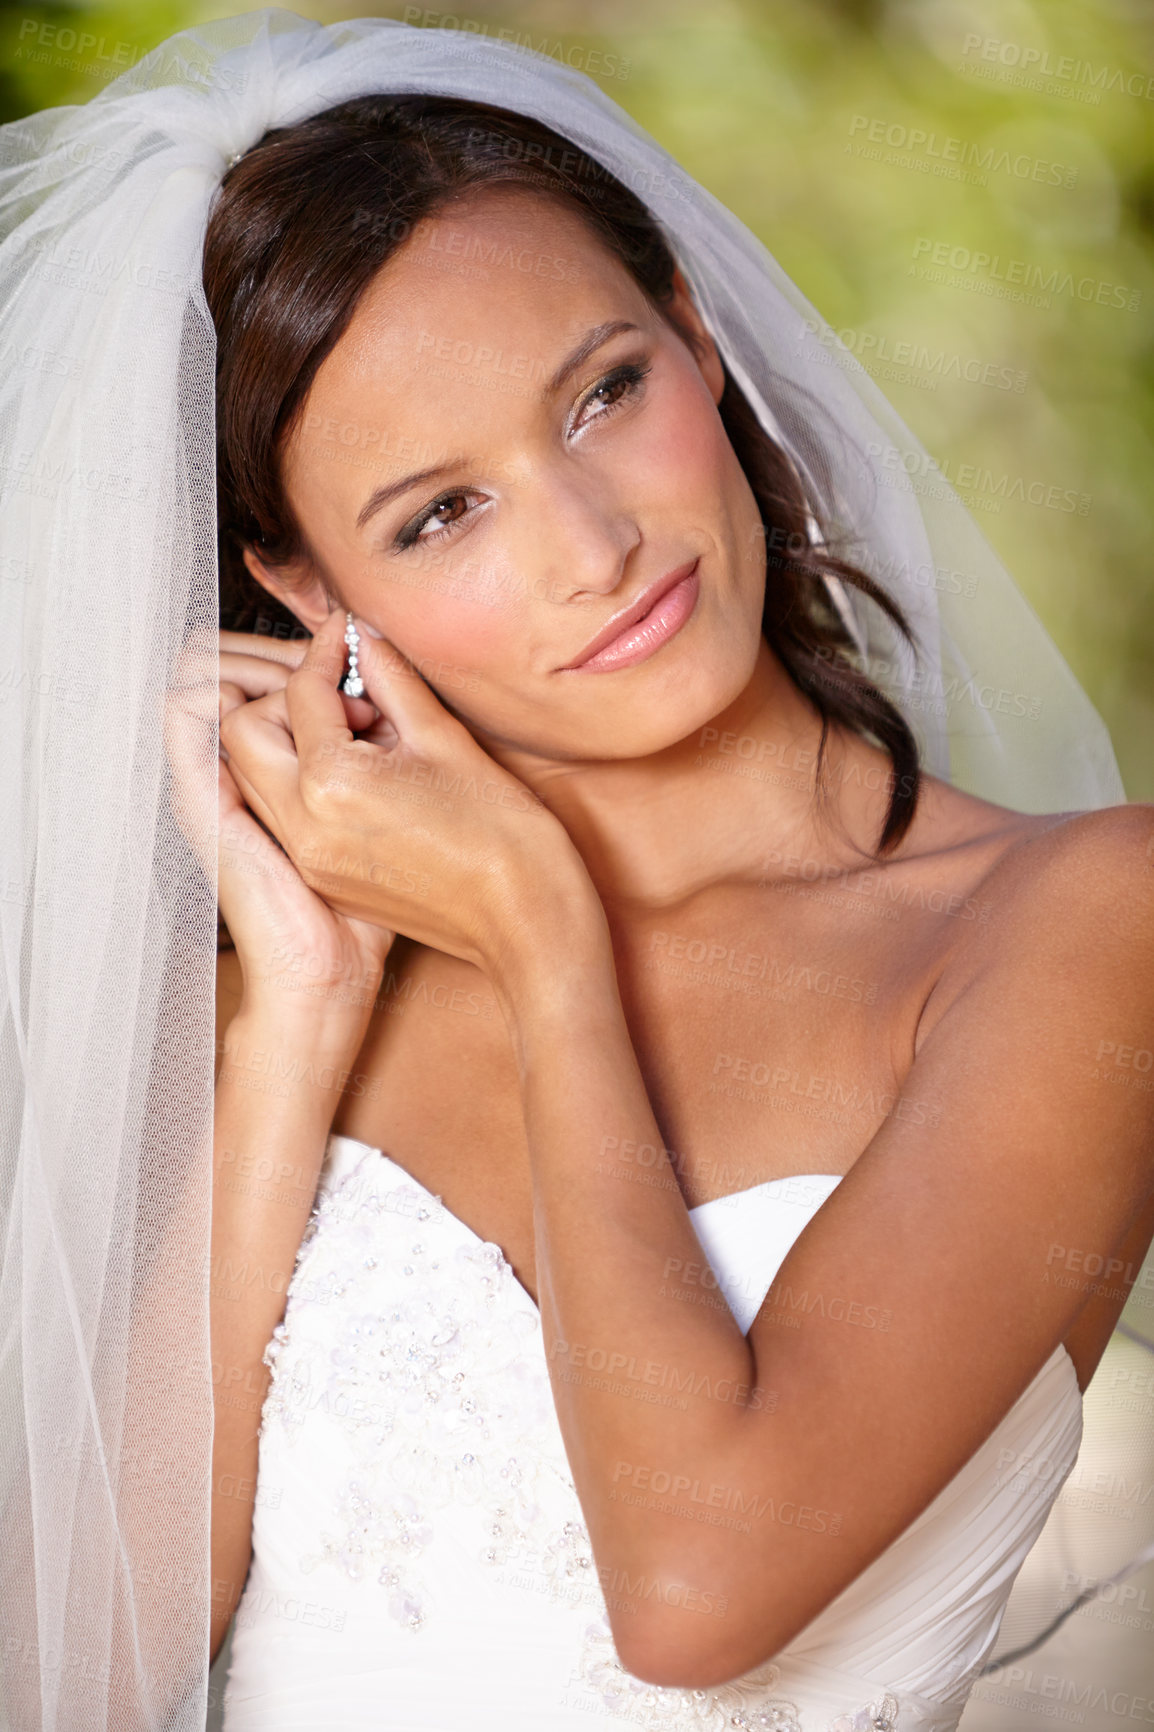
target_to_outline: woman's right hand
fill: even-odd
[[[395,935],[390,930],[338,913],[306,885],[289,858],[243,802],[222,748],[216,779],[219,838],[217,868],[219,905],[243,971],[245,1008],[335,1023],[362,1025],[379,987],[384,961]],[[186,836],[201,850],[212,823],[205,824],[207,787],[202,756],[213,721],[204,657],[190,649],[182,667],[182,683],[170,696],[167,733]],[[284,640],[223,631],[219,635],[219,685],[217,705],[219,717],[282,688],[307,651],[308,640]],[[378,715],[371,702],[342,696],[351,730],[367,728]]]
[[[360,1047],[394,933],[336,912],[312,890],[243,801],[223,753],[218,761],[217,717],[277,693],[303,658],[308,643],[221,632],[219,636],[219,681],[215,640],[189,654],[168,709],[168,736],[182,824],[209,873],[216,866],[220,909],[236,947],[243,978],[241,1001],[227,1026],[215,1098],[211,1252],[213,1270],[252,1265],[268,1271],[268,1280],[232,1288],[223,1277],[210,1286],[211,1357],[223,1369],[214,1407],[211,1552],[213,1596],[209,1652],[216,1657],[251,1567],[253,1505],[235,1488],[259,1485],[259,1416],[270,1376],[263,1355],[280,1317],[345,1078]],[[343,698],[350,728],[365,728],[378,715],[372,704]],[[211,855],[219,817],[219,849]]]

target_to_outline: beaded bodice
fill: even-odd
[[[633,1678],[619,1665],[610,1635],[606,1595],[645,1587],[599,1580],[553,1406],[537,1308],[496,1245],[484,1242],[386,1156],[350,1139],[333,1137],[285,1307],[266,1356],[274,1374],[263,1412],[251,1574],[238,1612],[226,1700],[226,1731],[351,1726],[441,1732],[450,1725],[559,1731],[597,1723],[675,1732],[866,1732],[953,1732],[979,1663],[988,1655],[1015,1575],[1077,1455],[1082,1407],[1070,1359],[1059,1349],[979,1452],[900,1538],[770,1664],[711,1691],[656,1688]],[[839,1181],[835,1175],[808,1175],[766,1184],[690,1212],[705,1254],[741,1326],[747,1329],[794,1239]],[[999,1470],[1010,1447],[1018,1470],[1035,1455],[1049,1464],[1043,1495],[1024,1496]],[[736,1523],[741,1518],[703,1503],[695,1519]],[[676,1392],[655,1388],[641,1398],[677,1402]],[[701,1595],[702,1616],[725,1615]]]

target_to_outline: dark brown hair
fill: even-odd
[[[645,203],[600,164],[538,121],[492,105],[444,96],[405,94],[354,98],[293,126],[270,131],[226,173],[209,218],[202,276],[217,335],[218,504],[222,626],[303,635],[304,627],[250,578],[240,553],[247,543],[272,567],[300,556],[304,544],[281,483],[280,458],[318,369],[345,331],[364,289],[415,228],[471,189],[500,183],[523,186],[562,202],[627,269],[654,306],[693,349],[693,336],[672,317],[674,257]],[[870,596],[912,644],[905,614],[870,576],[807,534],[807,503],[795,472],[727,371],[718,412],[755,497],[765,532],[768,570],[763,633],[797,688],[811,700],[823,719],[817,765],[820,800],[822,759],[831,722],[877,743],[892,758],[891,794],[877,855],[896,847],[913,819],[921,783],[917,743],[902,714],[847,656],[854,644],[822,581],[828,572]]]

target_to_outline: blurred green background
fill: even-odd
[[[291,9],[322,22],[364,15],[510,36],[583,69],[756,232],[866,365],[963,494],[1110,727],[1129,798],[1154,801],[1154,584],[1151,580],[1154,262],[1154,8],[1140,0],[713,0],[694,6],[679,0],[471,0],[457,13],[409,5],[301,0]],[[199,21],[252,9],[230,0],[158,0],[147,5],[0,6],[0,120],[47,106],[83,102],[166,36]],[[1044,502],[1077,498],[1074,512]]]

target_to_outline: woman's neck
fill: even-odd
[[[800,692],[764,642],[751,680],[731,705],[676,744],[643,758],[575,762],[545,759],[512,747],[485,746],[535,792],[568,829],[604,901],[663,909],[723,880],[757,882],[780,874],[788,857],[816,863],[807,870],[852,868],[866,863],[862,853],[875,845],[888,806],[891,769],[889,755],[831,723],[826,741],[822,779],[829,791],[823,816],[815,791],[822,716]]]

